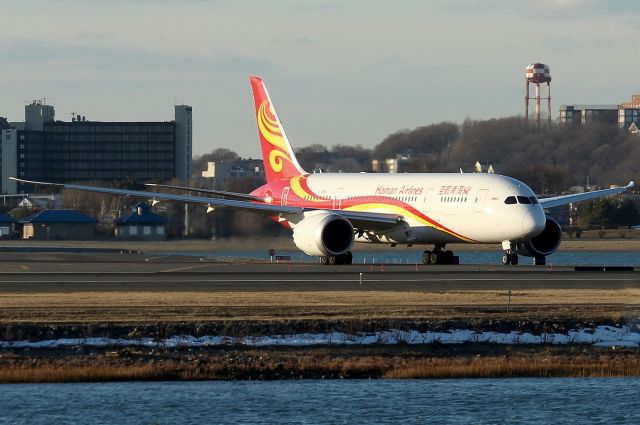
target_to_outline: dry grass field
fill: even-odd
[[[0,315],[2,323],[110,323],[172,321],[194,322],[228,320],[251,321],[298,320],[393,319],[508,318],[519,317],[528,320],[571,318],[587,319],[591,317],[612,318],[631,316],[640,312],[640,288],[626,288],[613,290],[599,289],[570,290],[566,289],[535,289],[512,292],[508,311],[508,294],[503,291],[481,290],[449,291],[378,291],[356,290],[350,291],[214,292],[57,292],[19,293],[0,293]]]
[[[539,348],[503,349],[469,352],[463,350],[455,352],[403,347],[376,347],[360,349],[333,347],[334,348],[296,349],[279,348],[259,349],[203,350],[192,352],[155,352],[127,349],[89,354],[54,354],[50,356],[34,354],[8,354],[0,359],[0,383],[86,382],[132,380],[186,380],[219,379],[232,380],[245,379],[317,379],[364,378],[417,379],[540,377],[609,377],[640,376],[640,359],[635,351],[575,350],[560,348]]]

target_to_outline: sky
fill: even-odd
[[[460,123],[466,119],[485,119],[524,114],[524,69],[530,63],[541,62],[551,66],[552,111],[555,119],[561,104],[619,104],[640,91],[637,74],[640,58],[635,52],[640,36],[640,12],[635,1],[557,0],[520,1],[504,0],[397,0],[310,1],[296,0],[245,1],[237,0],[0,0],[0,114],[12,121],[23,121],[25,101],[44,98],[56,108],[56,119],[70,121],[72,111],[97,121],[172,121],[174,103],[194,106],[193,150],[195,156],[220,148],[230,148],[245,157],[260,157],[248,75],[262,76],[294,149],[312,144],[374,146],[393,132],[445,121]]]

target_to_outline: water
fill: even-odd
[[[102,424],[198,424],[202,423],[229,424],[427,424],[552,424],[640,424],[640,378],[619,379],[533,379],[411,380],[398,381],[388,380],[241,382],[175,382],[0,385],[0,424],[72,424],[79,423]]]
[[[640,265],[640,252],[636,251],[612,252],[589,251],[569,252],[559,251],[547,257],[547,265],[551,266],[594,265],[636,266]],[[378,264],[382,263],[391,264],[422,264],[422,248],[416,248],[415,250],[361,251],[353,251],[353,264]],[[268,250],[240,251],[194,252],[171,252],[159,253],[158,256],[167,255],[185,255],[205,258],[228,259],[246,259],[269,260]],[[460,264],[501,264],[502,251],[498,245],[495,252],[456,252],[460,259]],[[290,256],[292,262],[314,262],[319,261],[317,257],[308,256],[300,251],[278,251],[276,255]],[[520,265],[533,264],[533,258],[520,256]]]

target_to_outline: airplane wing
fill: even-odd
[[[633,181],[630,181],[628,185],[618,188],[606,189],[582,193],[559,196],[539,199],[540,205],[544,208],[549,208],[568,204],[574,202],[579,202],[617,194],[624,192],[631,188],[635,185]]]
[[[210,189],[177,186],[151,183],[146,183],[145,186],[151,187],[172,189],[177,190],[188,191],[207,194],[215,195],[230,199],[261,202],[266,202],[265,198],[247,194],[232,192]]]
[[[312,208],[307,208],[243,200],[227,199],[155,192],[120,189],[92,186],[33,181],[10,177],[13,181],[41,186],[47,186],[59,189],[68,189],[142,198],[173,201],[203,205],[209,207],[227,207],[241,210],[269,215],[280,215],[286,218],[287,215],[301,214],[305,212],[319,210]],[[354,227],[377,231],[391,230],[404,220],[402,216],[393,214],[337,210],[325,210],[342,216],[351,221]]]
[[[4,199],[5,198],[19,198],[38,199],[43,199],[54,200],[54,196],[52,195],[34,195],[30,194],[26,193],[28,194],[6,194],[0,195],[0,198]]]

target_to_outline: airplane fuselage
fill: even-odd
[[[544,231],[546,217],[533,192],[526,184],[509,177],[491,174],[428,174],[328,173],[307,175],[272,182],[255,190],[252,194],[266,197],[272,203],[283,205],[337,211],[362,211],[397,215],[403,217],[403,225],[392,231],[376,236],[365,233],[356,235],[356,241],[363,242],[420,244],[457,242],[480,243],[496,243],[528,239]],[[295,228],[295,221],[288,220],[287,224]]]

